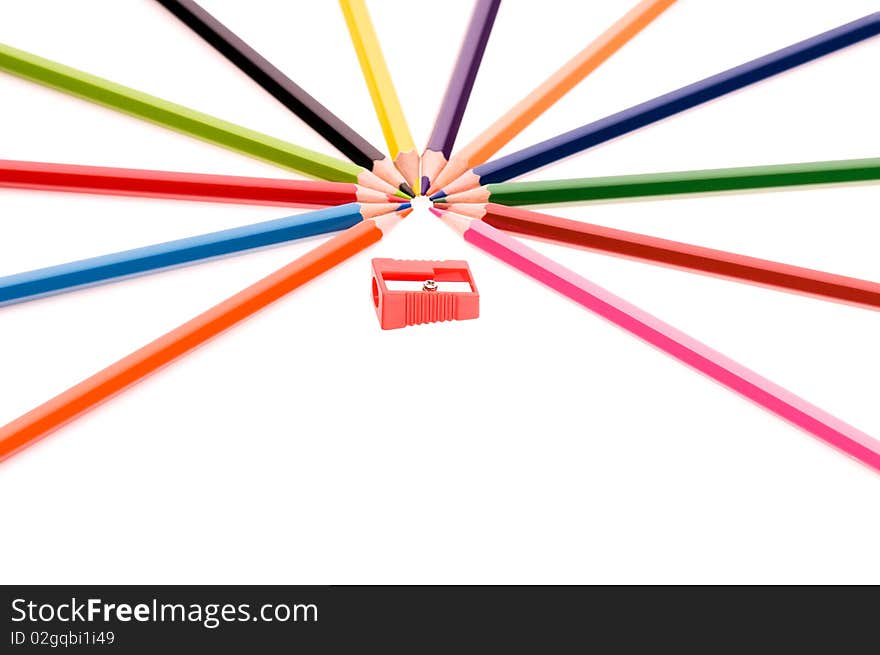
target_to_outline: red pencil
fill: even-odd
[[[772,288],[880,310],[880,284],[874,282],[708,248],[700,246],[561,218],[527,210],[489,203],[469,205],[455,204],[438,206],[461,215],[477,218],[498,229],[524,236],[581,247],[600,252],[717,276]]]
[[[281,205],[289,207],[317,207],[334,206],[351,202],[389,202],[389,195],[351,183],[232,176],[131,169],[10,160],[0,160],[0,187],[25,188],[59,191],[235,203]]]

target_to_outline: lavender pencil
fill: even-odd
[[[430,182],[445,165],[449,158],[475,81],[500,4],[501,0],[476,0],[472,16],[435,123],[428,145],[422,157],[422,190],[426,191],[430,186]]]

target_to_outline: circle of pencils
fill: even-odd
[[[880,283],[567,219],[522,207],[846,184],[880,180],[880,158],[808,162],[517,183],[514,178],[880,34],[879,11],[495,160],[490,158],[550,107],[672,7],[675,0],[642,0],[470,143],[456,151],[456,140],[502,1],[476,0],[429,140],[419,157],[365,0],[340,0],[339,5],[389,153],[383,153],[193,0],[155,0],[345,156],[346,160],[302,147],[0,43],[0,70],[315,179],[277,179],[24,161],[0,160],[0,188],[307,208],[300,214],[0,277],[0,306],[16,303],[289,241],[337,232],[314,250],[0,428],[0,460],[9,457],[374,244],[412,211],[411,196],[425,195],[431,212],[471,244],[880,473],[880,442],[521,243],[514,235],[637,260],[875,310],[880,309]]]

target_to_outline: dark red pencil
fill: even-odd
[[[455,204],[439,206],[456,213],[479,219],[495,228],[516,234],[687,270],[840,302],[876,309],[880,309],[880,284],[873,282],[752,257],[566,219],[527,210],[490,203],[470,205]]]
[[[112,195],[123,195],[247,204],[263,204],[293,207],[318,207],[333,206],[351,202],[382,203],[398,201],[383,193],[354,184],[320,181],[246,177],[103,167],[24,161],[0,160],[0,187],[24,188]]]

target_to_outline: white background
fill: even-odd
[[[0,581],[8,583],[384,583],[880,582],[880,476],[470,247],[428,215],[415,214],[382,243],[0,466]],[[876,312],[541,244],[539,249],[872,435],[880,435],[880,316]],[[536,173],[534,179],[880,156],[880,40],[873,40]],[[312,248],[313,240],[0,310],[0,424],[8,421]],[[0,41],[327,153],[332,149],[153,1],[141,0],[4,0],[0,5]],[[877,0],[705,2],[682,0],[504,150],[509,152],[877,10]],[[560,215],[874,280],[880,279],[880,185],[556,208]],[[0,275],[285,215],[285,209],[0,190]],[[284,171],[0,73],[0,158],[283,177]],[[204,0],[207,8],[377,145],[383,142],[337,2]],[[509,0],[501,9],[458,141],[464,144],[633,5],[633,0],[593,2]],[[429,134],[472,3],[374,0],[371,11],[416,141],[421,148]],[[369,259],[375,257],[469,259],[483,298],[480,320],[381,332],[370,302]]]

